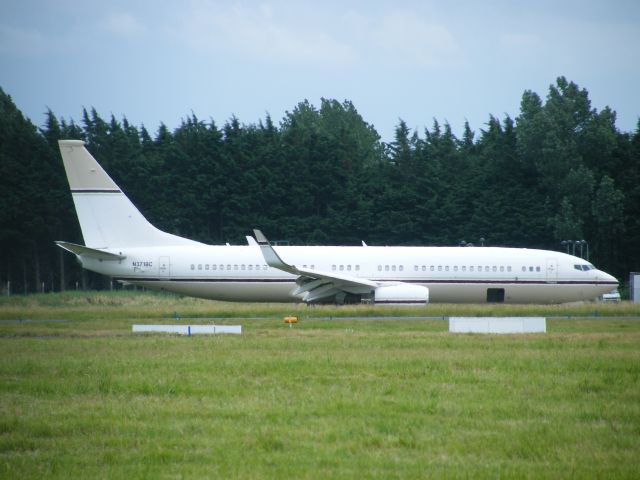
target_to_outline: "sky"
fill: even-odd
[[[318,107],[322,98],[352,101],[364,120],[374,126],[384,141],[390,141],[401,118],[422,136],[435,119],[450,126],[460,136],[466,120],[475,132],[485,128],[490,116],[516,118],[523,91],[532,90],[544,99],[557,77],[564,76],[588,91],[594,109],[608,107],[617,112],[617,127],[622,131],[635,131],[640,114],[640,0],[503,0],[313,1],[123,0],[2,0],[0,15],[0,86],[35,125],[43,126],[47,107],[64,119],[81,122],[83,108],[95,108],[104,119],[126,117],[132,124],[143,125],[154,135],[161,122],[173,129],[190,115],[221,126],[234,115],[244,124],[256,124],[269,114],[276,123],[305,98]]]

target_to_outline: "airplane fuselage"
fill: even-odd
[[[190,296],[232,301],[260,301],[321,303],[370,302],[378,304],[417,305],[433,302],[558,303],[592,299],[617,287],[616,279],[579,258],[552,251],[487,247],[334,247],[272,246],[260,230],[255,229],[246,246],[212,246],[159,230],[147,221],[79,140],[60,140],[59,145],[85,244],[81,245],[63,241],[55,242],[62,248],[74,254],[86,268],[121,281]]]
[[[595,268],[583,259],[562,253],[542,250],[488,247],[333,247],[281,246],[276,248],[282,259],[297,267],[370,280],[386,284],[398,283],[420,285],[429,289],[429,302],[461,303],[466,302],[531,303],[560,303],[592,299],[610,291],[618,285],[615,278]],[[80,257],[85,268],[140,286],[210,299],[233,301],[254,301],[290,302],[302,300],[292,294],[296,287],[296,276],[268,266],[258,246],[211,246],[201,245],[115,249],[105,250],[127,257],[117,261]]]

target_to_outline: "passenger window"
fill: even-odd
[[[497,266],[493,266],[492,269],[493,272],[497,272]]]
[[[420,268],[416,265],[414,265],[414,271],[418,271],[419,269]]]
[[[311,265],[310,268],[310,269],[314,270],[312,269],[315,269],[315,266],[313,265]]]
[[[241,270],[245,270],[245,266],[243,263],[241,266]]]
[[[512,271],[512,267],[511,266],[507,266],[507,272],[511,272]]]
[[[399,271],[403,271],[403,265],[400,265],[399,267]]]
[[[454,271],[457,272],[458,270],[458,266],[454,266]]]
[[[438,271],[442,271],[442,266],[438,266]]]
[[[394,271],[396,271],[396,266],[394,265],[392,265],[392,271],[396,272]]]
[[[534,272],[532,271],[534,270],[532,266],[530,266],[529,269],[530,272]]]
[[[332,271],[335,271],[336,269],[336,265],[332,265]]]
[[[351,271],[351,265],[347,265],[347,271]]]
[[[378,271],[382,271],[382,265],[378,265]]]
[[[360,270],[360,266],[358,265],[356,265],[355,268],[356,271],[359,271]]]
[[[470,272],[474,272],[474,266],[470,266],[469,268]]]
[[[500,272],[504,272],[504,266],[500,266]]]
[[[195,265],[193,264],[191,264],[191,270],[195,270]]]
[[[539,266],[537,266],[536,269],[537,272],[540,272],[541,271],[541,267]]]
[[[343,271],[344,269],[344,265],[340,265],[339,268],[340,271]]]
[[[430,267],[430,271],[434,271],[434,267],[432,264]]]
[[[205,264],[205,270],[209,270],[209,264]]]
[[[385,271],[389,271],[389,265],[385,265]]]
[[[522,268],[523,273],[524,272],[526,272],[526,268],[524,265]]]
[[[445,266],[445,271],[447,271],[448,273],[449,269],[449,266],[447,266],[449,265]]]
[[[198,264],[198,270],[202,270],[202,264]]]
[[[253,270],[253,265],[249,264],[248,266],[248,270],[250,271]]]
[[[485,266],[485,272],[489,272],[490,268],[489,266]]]
[[[231,270],[231,268],[232,268],[230,264],[227,264],[227,270]]]

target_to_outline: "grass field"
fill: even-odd
[[[430,306],[420,309],[331,308],[272,305],[240,305],[147,294],[77,293],[4,298],[0,300],[0,478],[444,478],[638,478],[640,474],[640,322],[638,306],[592,304],[556,307],[522,306]],[[446,320],[319,320],[326,317],[383,316],[501,315],[549,315],[547,335],[449,335]],[[132,323],[175,323],[174,311],[182,317],[217,317],[216,323],[242,324],[242,336],[188,337],[131,334]],[[281,322],[283,314],[300,314],[301,322],[290,329]]]

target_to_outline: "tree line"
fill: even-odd
[[[640,121],[635,132],[620,132],[616,126],[616,113],[607,107],[600,111],[592,108],[587,91],[561,77],[550,87],[544,101],[536,92],[524,91],[518,117],[490,118],[477,133],[466,123],[459,139],[448,124],[437,121],[420,133],[399,120],[392,142],[383,142],[373,126],[364,120],[350,101],[322,100],[319,108],[303,100],[276,125],[269,116],[255,124],[245,124],[233,117],[220,127],[214,122],[187,116],[173,132],[162,123],[155,134],[117,118],[103,119],[94,109],[84,110],[80,123],[57,117],[50,109],[40,129],[24,117],[4,91],[0,92],[0,285],[17,293],[58,290],[80,285],[102,289],[108,284],[100,276],[83,273],[71,256],[54,246],[54,239],[83,243],[57,144],[58,139],[80,139],[150,222],[164,230],[207,243],[243,243],[253,227],[260,227],[270,239],[305,245],[358,244],[364,239],[369,245],[457,245],[463,242],[497,245],[574,251],[575,246],[561,241],[586,240],[576,249],[598,266],[626,282],[629,271],[640,271]]]

